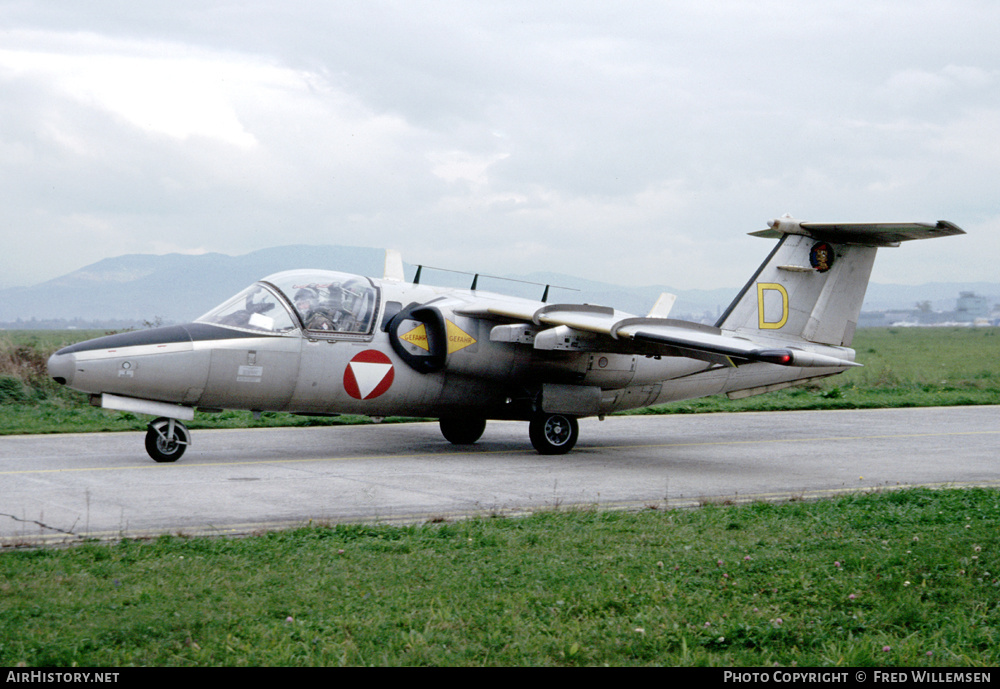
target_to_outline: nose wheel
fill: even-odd
[[[531,419],[529,426],[529,435],[533,446],[542,455],[556,455],[568,453],[576,444],[579,432],[578,423],[576,417],[559,414],[543,414]]]
[[[174,462],[182,456],[191,442],[189,430],[179,421],[162,417],[156,419],[149,424],[145,440],[145,446],[148,453],[154,461],[162,463]]]

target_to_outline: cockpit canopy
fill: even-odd
[[[368,278],[332,271],[296,270],[274,274],[263,279],[199,318],[198,322],[273,334],[291,333],[301,329],[318,333],[341,333],[357,335],[369,334],[372,330],[379,303],[379,290]]]

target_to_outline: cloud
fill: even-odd
[[[429,165],[411,143],[424,135],[391,114],[375,112],[319,75],[278,66],[257,57],[192,49],[186,45],[157,42],[153,44],[74,34],[57,41],[52,35],[32,33],[13,36],[19,47],[0,50],[0,88],[14,100],[5,106],[11,116],[0,126],[0,146],[10,154],[3,165],[4,178],[22,177],[19,221],[33,232],[57,231],[63,224],[74,225],[98,251],[148,250],[185,240],[200,242],[210,221],[221,246],[238,246],[239,238],[264,230],[280,211],[302,222],[299,237],[313,241],[331,228],[316,226],[326,216],[369,212],[388,192],[399,198],[408,182],[407,168]],[[274,237],[249,243],[286,243],[295,239],[272,225]],[[164,242],[162,233],[170,233],[175,242]],[[113,248],[103,241],[117,235]],[[62,52],[49,49],[56,42]]]
[[[48,85],[56,97],[69,98],[84,106],[104,111],[135,127],[183,140],[192,137],[203,137],[245,147],[256,143],[241,124],[230,102],[231,96],[249,81],[260,82],[278,71],[243,60],[220,60],[218,56],[190,50],[180,51],[168,44],[111,41],[89,34],[68,35],[61,41],[57,52],[44,41],[32,41],[32,36],[14,32],[9,36],[14,44],[26,43],[26,47],[0,49],[0,68],[8,80],[25,80]]]
[[[767,248],[743,235],[786,211],[813,220],[954,220],[974,233],[999,214],[992,190],[1000,131],[997,46],[992,34],[1000,9],[977,0],[942,3],[881,2],[823,6],[790,2],[674,4],[577,2],[570,6],[517,2],[228,3],[179,1],[168,6],[95,2],[80,5],[0,4],[0,134],[0,231],[13,263],[0,280],[26,285],[110,255],[178,249],[240,253],[293,242],[399,247],[411,261],[505,273],[549,269],[635,284],[670,280],[679,287],[740,286]],[[950,269],[928,259],[914,273],[931,276]]]

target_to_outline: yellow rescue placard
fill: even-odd
[[[400,336],[399,339],[412,345],[429,352],[429,344],[425,325],[421,323],[415,328]]]
[[[452,322],[446,319],[447,354],[451,354],[476,344],[477,340]],[[425,351],[430,353],[430,346],[426,329],[426,325],[421,323],[409,331],[399,336],[400,340]]]
[[[456,325],[451,320],[446,320],[448,347],[448,353],[450,354],[470,346],[477,342],[474,338]]]

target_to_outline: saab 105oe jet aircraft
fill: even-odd
[[[857,365],[851,344],[877,248],[898,246],[903,241],[965,234],[952,223],[829,224],[804,222],[784,216],[754,235],[779,241],[714,326],[667,318],[674,297],[664,294],[648,315],[640,317],[600,305],[551,303],[522,299],[480,291],[435,287],[405,280],[400,254],[387,251],[385,276],[376,279],[323,270],[296,270],[268,276],[191,323],[107,336],[61,349],[48,360],[49,374],[58,382],[87,393],[101,407],[155,416],[146,435],[146,451],[158,462],[177,461],[192,441],[184,423],[196,413],[235,409],[316,415],[357,414],[379,417],[396,415],[438,418],[444,438],[455,444],[475,444],[489,419],[525,420],[533,446],[542,454],[566,454],[578,440],[578,418],[722,393],[737,399],[840,373]]]

